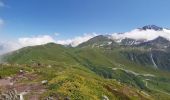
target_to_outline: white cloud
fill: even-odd
[[[56,41],[56,43],[64,45],[72,45],[73,47],[77,46],[82,43],[87,41],[95,36],[97,36],[97,34],[95,33],[91,33],[93,34],[85,34],[82,36],[78,36],[72,39],[60,40]]]
[[[52,42],[56,42],[55,41],[51,36],[47,35],[41,35],[43,36],[30,37],[26,37],[20,38],[16,41],[12,41],[2,42],[0,44],[0,54],[8,53],[9,52],[19,49],[23,47],[30,46],[40,45]]]
[[[76,46],[83,42],[84,42],[97,35],[98,34],[92,33],[94,34],[85,34],[82,36],[78,36],[72,39],[60,40],[57,41],[52,37],[48,35],[44,35],[31,37],[25,37],[19,38],[19,39],[15,41],[1,42],[0,45],[0,54],[2,54],[10,52],[24,47],[31,46],[46,44],[52,42],[59,44],[66,45],[72,44],[70,45],[75,46]]]
[[[16,50],[22,47],[16,42],[1,42],[0,45],[0,55],[5,53],[10,52],[14,50]]]
[[[115,33],[112,34],[112,38],[115,39],[119,39],[130,38],[138,40],[142,39],[143,40],[152,40],[160,36],[161,36],[168,39],[169,41],[170,39],[170,30],[164,29],[162,31],[148,30],[144,30],[136,29],[129,32],[126,32],[121,34]]]
[[[20,38],[19,37],[18,42],[22,47],[29,46],[40,45],[45,44],[51,42],[55,42],[55,41],[51,36],[47,35],[43,35],[43,36],[32,37],[28,37]]]

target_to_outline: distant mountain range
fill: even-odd
[[[125,36],[125,38],[118,41],[117,39],[112,38],[112,36],[110,35],[99,35],[79,45],[78,47],[83,47],[100,48],[107,49],[111,50],[124,48],[122,49],[132,49],[132,51],[126,51],[126,55],[128,56],[128,59],[133,59],[133,62],[139,63],[143,65],[147,64],[154,65],[154,66],[157,65],[157,69],[158,68],[166,70],[170,70],[170,41],[166,38],[161,36],[157,36],[155,39],[151,40],[140,39],[126,38]],[[162,31],[165,29],[154,25],[148,25],[150,26],[145,26],[139,29],[145,31],[147,30]],[[146,62],[143,62],[143,60],[146,60]],[[134,51],[139,51],[137,52],[132,52]],[[130,58],[130,57],[134,57],[135,58]],[[152,58],[151,56],[152,53]],[[144,58],[141,57],[143,56]],[[124,34],[123,32],[122,34]],[[154,64],[153,62],[154,60]],[[170,36],[170,33],[169,34]]]
[[[138,30],[133,32],[132,32],[132,35],[134,34],[134,35],[138,35],[136,37],[138,37],[138,38],[135,38],[135,36],[128,36],[129,34],[131,34],[131,32],[119,33],[117,34],[115,33],[116,35],[113,34],[113,35],[101,35],[94,37],[86,42],[85,42],[79,45],[79,47],[82,47],[82,46],[92,46],[93,48],[95,45],[96,47],[111,47],[111,44],[112,46],[149,46],[150,44],[151,48],[153,47],[154,49],[156,46],[157,48],[168,48],[169,47],[169,37],[170,37],[170,32],[168,32],[170,30],[161,27],[159,27],[155,25],[148,25],[141,28],[138,28],[134,30]],[[148,39],[150,37],[150,35],[152,36],[153,35],[153,38],[152,39]],[[150,32],[155,32],[155,34],[154,33],[150,33]],[[140,38],[140,35],[142,35],[142,37]],[[133,33],[136,32],[136,34]],[[141,32],[138,34],[138,32]],[[165,36],[164,34],[166,34]],[[143,35],[145,35],[145,37]]]
[[[100,35],[98,36],[97,36],[91,39],[86,42],[85,42],[77,46],[79,47],[83,47],[87,46],[96,47],[106,47],[110,48],[120,46],[124,46],[128,47],[126,46],[135,47],[140,47],[144,46],[150,48],[164,49],[169,48],[170,44],[170,41],[165,38],[160,36],[156,38],[153,40],[145,41],[147,40],[137,40],[128,38],[122,39],[122,40],[118,42],[117,40],[110,39],[108,36]]]

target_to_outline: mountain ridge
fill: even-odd
[[[42,45],[26,47],[10,53],[3,55],[4,63],[0,64],[0,74],[2,78],[0,82],[6,79],[14,83],[13,87],[18,89],[26,87],[27,91],[30,91],[26,94],[25,98],[30,98],[36,94],[39,98],[37,99],[51,98],[64,99],[68,98],[72,99],[99,100],[139,100],[161,100],[166,100],[170,99],[170,77],[169,79],[170,71],[170,53],[169,40],[163,37],[158,37],[152,40],[148,41],[125,38],[118,42],[114,40],[107,35],[101,35],[94,37],[76,47],[67,46],[54,43],[50,43]],[[7,93],[5,92],[9,90],[4,85],[2,92]],[[40,89],[31,89],[35,86]],[[48,82],[42,86],[42,82]],[[18,91],[25,92],[22,90],[16,90]],[[43,92],[38,90],[43,90]]]

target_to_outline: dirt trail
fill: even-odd
[[[0,79],[0,86],[4,87],[5,86],[12,85],[11,81],[9,80],[11,79]]]

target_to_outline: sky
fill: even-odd
[[[62,44],[66,43],[70,43],[74,40],[80,43],[98,34],[107,34],[121,32],[126,32],[139,27],[146,25],[152,24],[164,27],[170,27],[170,14],[169,12],[170,8],[169,3],[170,5],[170,0],[0,0],[0,43],[8,42],[10,44],[16,42],[20,42],[21,45],[28,46],[24,44],[28,44],[35,43],[44,42],[43,43],[55,41]]]

